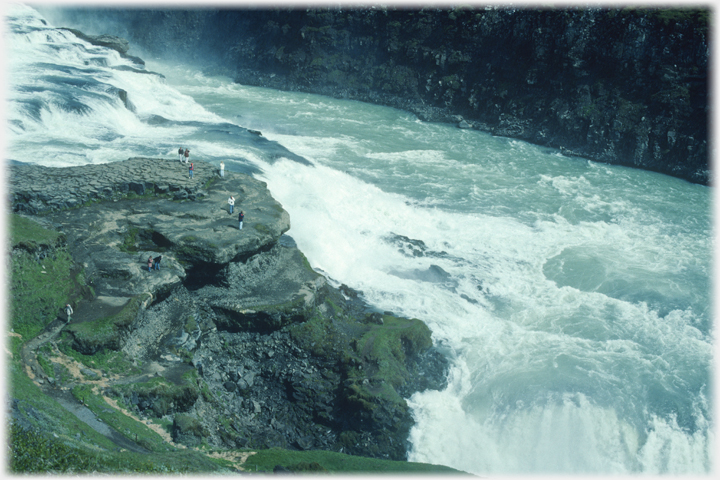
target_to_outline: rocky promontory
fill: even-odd
[[[362,300],[362,295],[344,286],[335,289],[326,278],[314,271],[289,235],[290,218],[263,183],[241,173],[227,172],[222,178],[214,165],[197,160],[192,179],[185,163],[161,158],[133,158],[123,162],[62,168],[22,165],[10,166],[10,205],[14,213],[58,234],[57,248],[67,249],[76,265],[73,292],[69,300],[74,310],[69,324],[61,310],[40,335],[23,349],[23,358],[35,383],[48,395],[67,401],[70,392],[87,404],[89,394],[117,404],[122,411],[147,423],[170,425],[171,442],[189,447],[321,449],[394,460],[406,459],[408,432],[413,423],[405,398],[415,391],[444,386],[447,360],[434,348],[428,327],[420,321],[370,309]],[[19,245],[19,249],[33,252],[39,261],[58,252]],[[126,438],[122,447],[142,451],[148,447]],[[14,402],[13,415],[22,419],[29,407]],[[147,259],[162,256],[159,269],[148,270]],[[37,353],[40,344],[46,346],[43,368]],[[78,370],[67,366],[70,358],[84,362]],[[237,212],[246,214],[243,229],[238,228]],[[227,199],[235,196],[235,212],[230,214]]]
[[[217,168],[205,162],[194,162],[194,176],[190,179],[187,164],[161,159],[134,158],[124,162],[63,168],[54,168],[30,165],[14,167],[11,183],[12,204],[14,211],[38,215],[50,220],[71,238],[74,256],[82,261],[87,277],[93,281],[96,289],[109,293],[118,292],[124,295],[136,295],[146,291],[161,292],[185,279],[188,274],[202,278],[216,266],[247,257],[274,244],[290,227],[289,216],[271,196],[264,184],[245,175],[228,173],[225,177],[219,177]],[[162,268],[151,280],[146,275],[148,257],[167,250],[173,253],[162,256]],[[234,216],[229,213],[227,201],[233,195],[240,206]],[[241,235],[238,229],[237,213],[244,209],[246,216],[245,227]],[[165,202],[137,201],[164,197]]]

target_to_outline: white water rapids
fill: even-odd
[[[409,460],[446,465],[477,474],[708,474],[714,453],[712,377],[713,343],[711,296],[713,232],[710,188],[653,173],[565,157],[557,151],[448,125],[424,123],[402,111],[350,101],[244,86],[159,59],[147,58],[144,70],[106,48],[93,46],[48,23],[30,7],[16,6],[7,10],[7,160],[57,166],[120,161],[137,155],[175,158],[178,147],[190,147],[193,156],[262,178],[291,216],[291,235],[312,264],[332,280],[362,291],[366,300],[378,308],[425,321],[432,330],[435,343],[452,361],[447,390],[419,392],[408,399],[416,421],[410,437]],[[254,129],[309,161],[311,165],[270,155],[264,148],[238,141],[237,127]],[[126,90],[131,110],[118,97],[118,89]]]

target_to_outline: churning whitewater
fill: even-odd
[[[109,49],[88,44],[67,31],[57,29],[32,8],[16,5],[7,9],[7,160],[58,167],[119,161],[136,156],[175,158],[179,147],[191,148],[191,156],[262,178],[293,219],[290,233],[313,266],[331,280],[361,291],[372,306],[425,321],[452,365],[447,390],[419,392],[408,399],[416,421],[410,437],[409,460],[446,465],[476,474],[601,473],[709,473],[714,449],[711,378],[713,336],[711,302],[712,228],[710,188],[657,174],[565,157],[557,151],[448,125],[424,123],[402,111],[355,102],[244,86],[176,63],[144,57],[144,66]],[[243,129],[259,130],[269,142],[253,145]]]

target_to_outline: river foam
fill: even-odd
[[[436,345],[452,360],[447,390],[419,392],[408,399],[417,420],[410,437],[409,460],[448,465],[476,474],[633,473],[709,473],[714,449],[712,396],[710,389],[713,337],[710,305],[712,230],[710,189],[661,175],[567,157],[553,150],[448,125],[422,123],[406,112],[354,102],[233,84],[228,78],[209,76],[180,65],[145,57],[147,74],[114,67],[127,62],[112,51],[90,46],[42,23],[31,8],[11,19],[10,110],[9,159],[55,166],[110,162],[137,156],[175,157],[178,146],[190,147],[193,156],[234,170],[251,172],[264,181],[292,218],[291,234],[312,265],[334,281],[358,289],[375,308],[422,320],[431,327]],[[256,129],[273,144],[258,145],[242,128]],[[133,108],[127,108],[116,94],[125,89]],[[66,52],[52,61],[51,51]]]

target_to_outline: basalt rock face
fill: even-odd
[[[322,449],[395,460],[406,459],[408,436],[413,420],[405,398],[420,390],[445,388],[448,362],[432,343],[430,330],[422,321],[369,310],[359,294],[346,287],[336,288],[314,270],[286,232],[290,227],[289,216],[261,182],[241,173],[226,172],[223,178],[211,164],[197,160],[192,180],[185,165],[176,160],[136,158],[123,162],[65,168],[18,165],[10,166],[10,203],[13,211],[63,233],[62,238],[93,291],[75,304],[72,322],[64,326],[59,342],[87,356],[113,351],[134,362],[138,372],[116,378],[101,393],[120,399],[133,415],[172,423],[172,441],[189,446],[205,444],[218,448],[255,448]],[[148,270],[147,260],[162,255],[159,270]],[[235,197],[235,213],[230,215],[227,200],[231,194]],[[237,211],[245,211],[243,230],[238,229]]]
[[[69,11],[71,20],[78,21],[99,16],[114,23],[115,33],[128,36],[132,43],[157,54],[179,54],[187,61],[204,64],[236,78],[237,82],[283,89],[305,91],[384,104],[411,111],[424,120],[450,122],[561,149],[568,154],[661,172],[702,184],[710,183],[708,143],[708,10],[618,9],[556,9],[538,10],[509,8],[405,9],[373,9],[241,10],[158,10]]]

